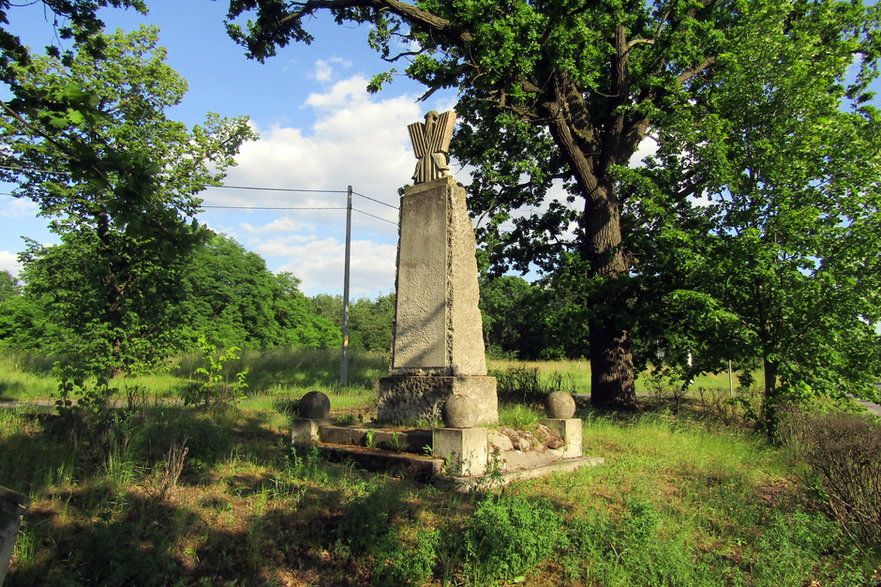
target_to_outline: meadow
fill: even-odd
[[[332,417],[370,419],[375,401],[374,382],[387,369],[387,357],[371,354],[353,356],[350,387],[336,382],[338,353],[280,350],[246,354],[228,364],[227,379],[247,369],[247,398],[211,408],[181,404],[180,395],[198,376],[199,357],[180,357],[164,373],[119,382],[115,407],[58,414],[49,406],[0,408],[0,483],[32,498],[16,547],[7,585],[296,585],[375,584],[772,585],[877,585],[881,579],[881,557],[873,540],[862,538],[829,512],[828,496],[806,468],[795,443],[776,444],[752,432],[739,403],[730,401],[726,374],[681,399],[661,389],[641,398],[644,410],[625,415],[578,408],[584,424],[584,453],[605,458],[605,465],[514,484],[504,488],[460,494],[324,460],[317,450],[292,450],[288,420],[300,395],[317,388],[331,396]],[[50,399],[56,394],[46,358],[6,353],[0,360],[0,399]],[[535,381],[540,391],[557,387],[584,394],[589,370],[581,362],[497,363],[491,369],[516,381]],[[542,413],[532,401],[503,404],[502,424],[533,427]],[[826,404],[825,412],[850,411],[846,404]],[[747,402],[753,391],[739,390]],[[510,398],[525,390],[508,389]]]

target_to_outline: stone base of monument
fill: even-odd
[[[489,488],[506,484],[516,480],[532,478],[604,463],[602,458],[582,457],[582,429],[580,419],[542,419],[542,433],[478,427],[466,428],[407,429],[372,426],[338,426],[324,421],[316,422],[314,428],[301,423],[295,424],[304,432],[297,436],[301,444],[314,444],[331,460],[352,462],[366,469],[386,473],[463,491],[476,487]]]
[[[495,378],[483,375],[464,375],[452,376],[430,375],[391,375],[380,379],[376,422],[384,424],[393,424],[441,421],[444,404],[452,395],[467,398],[478,415],[476,425],[480,426],[495,425],[498,421],[498,404]]]
[[[582,456],[582,420],[573,418],[561,419],[549,419],[540,419],[541,424],[549,428],[561,436],[565,443],[562,449],[563,458],[574,458]]]

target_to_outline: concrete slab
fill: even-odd
[[[490,474],[477,477],[455,477],[437,476],[433,478],[433,484],[438,487],[464,492],[476,489],[491,489],[504,486],[515,481],[537,478],[557,473],[563,473],[572,472],[584,467],[593,466],[604,464],[604,459],[600,457],[581,457],[573,459],[561,459],[530,467],[511,470],[502,470],[497,475]]]

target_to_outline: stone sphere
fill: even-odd
[[[311,391],[302,396],[299,403],[298,410],[301,417],[313,419],[322,419],[327,417],[330,409],[330,401],[327,395],[317,390]]]
[[[469,428],[475,426],[479,418],[479,414],[473,401],[461,396],[451,396],[445,401],[443,409],[443,420],[446,426],[452,428]]]
[[[567,419],[572,417],[576,410],[576,404],[571,394],[561,391],[556,391],[549,394],[546,401],[546,411],[549,417],[555,419]]]

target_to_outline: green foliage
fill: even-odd
[[[543,405],[548,394],[555,391],[575,392],[575,385],[566,374],[554,372],[550,373],[541,373],[537,367],[532,367],[515,365],[502,369],[491,369],[489,374],[497,379],[497,394],[501,401],[512,403],[535,404]]]
[[[645,172],[619,174],[635,196],[627,209],[627,221],[633,225],[633,254],[641,260],[639,289],[647,312],[638,332],[641,360],[651,362],[660,350],[686,381],[696,373],[719,370],[729,359],[745,363],[760,356],[764,369],[764,402],[758,419],[768,431],[776,426],[776,408],[786,402],[821,395],[848,393],[867,398],[876,397],[875,382],[881,374],[881,353],[875,328],[881,305],[877,248],[881,193],[878,189],[878,116],[866,84],[876,76],[878,8],[846,3],[753,2],[743,6],[743,14],[728,31],[735,41],[719,58],[716,72],[693,83],[707,109],[702,124],[669,127],[671,141],[662,143],[656,159]],[[689,352],[695,353],[696,363],[685,364]],[[855,64],[853,51],[866,52]]]
[[[21,294],[21,287],[17,279],[10,274],[9,272],[4,270],[5,271],[0,272],[0,305],[8,300]]]
[[[514,580],[528,572],[551,556],[562,543],[565,537],[562,515],[554,506],[544,500],[530,500],[517,496],[502,495],[488,495],[480,501],[468,521],[463,534],[464,552],[464,568],[471,581],[479,584]]]
[[[198,341],[202,352],[202,357],[206,364],[195,369],[194,375],[203,377],[203,381],[193,381],[182,393],[184,405],[198,405],[215,409],[227,407],[245,398],[245,390],[248,386],[246,380],[248,373],[247,368],[234,374],[231,381],[227,373],[226,362],[239,359],[238,347],[230,347],[224,350],[219,350],[217,346],[210,344],[204,336],[200,336]]]
[[[210,113],[203,125],[190,129],[166,117],[166,110],[182,101],[187,83],[165,64],[165,51],[157,46],[157,29],[143,28],[131,33],[91,36],[74,46],[66,58],[32,56],[22,62],[6,64],[15,75],[16,92],[40,97],[34,100],[20,99],[5,107],[7,116],[0,120],[0,133],[5,143],[3,179],[19,184],[13,195],[31,198],[39,205],[39,214],[50,219],[48,227],[62,238],[60,247],[43,247],[32,241],[23,256],[26,295],[45,308],[48,319],[58,326],[51,345],[69,366],[100,376],[147,369],[174,350],[179,319],[180,283],[185,259],[202,234],[193,220],[197,207],[196,193],[220,181],[242,142],[254,137],[244,118],[226,119]],[[72,2],[88,10],[77,18],[87,18],[100,3]],[[71,105],[59,115],[58,103]]]
[[[634,374],[663,347],[672,362],[696,350],[701,370],[715,369],[721,359],[767,358],[768,419],[777,395],[825,393],[844,382],[868,394],[868,386],[855,383],[861,370],[879,376],[872,327],[878,320],[876,243],[877,127],[869,83],[878,75],[880,6],[846,1],[759,0],[750,2],[547,2],[472,0],[375,1],[365,5],[342,0],[314,3],[230,0],[228,32],[252,57],[263,60],[292,41],[309,42],[312,16],[326,9],[338,23],[370,23],[368,43],[389,61],[406,60],[405,74],[433,91],[456,87],[459,125],[452,148],[456,159],[473,169],[468,203],[481,219],[479,233],[497,269],[542,270],[562,313],[557,323],[593,362],[591,392],[596,404],[634,407]],[[633,157],[650,134],[661,147],[655,169],[633,167]],[[369,85],[373,91],[392,78],[380,73]],[[683,324],[667,335],[662,327],[672,321]]]
[[[362,298],[350,302],[349,313],[349,345],[352,350],[374,351],[386,353],[391,349],[395,299],[393,294],[382,295],[373,300]],[[319,294],[310,298],[311,304],[320,316],[341,328],[342,314],[342,296],[333,296],[326,294]]]
[[[272,274],[266,267],[264,260],[255,253],[249,252],[233,240],[220,234],[210,233],[209,239],[197,247],[187,263],[184,280],[185,299],[182,304],[186,318],[185,337],[193,342],[203,333],[211,343],[220,347],[263,348],[277,346],[299,346],[313,348],[325,348],[339,344],[340,332],[333,324],[315,313],[306,298],[299,290],[299,279],[288,273]]]
[[[781,585],[802,582],[814,577],[827,575],[823,578],[831,584],[842,585],[854,585],[862,582],[859,571],[851,567],[852,561],[843,568],[817,568],[817,559],[823,554],[838,549],[841,541],[841,532],[820,513],[795,512],[791,514],[772,512],[756,547],[758,552],[765,554],[758,559],[753,575],[757,584],[766,585]]]

